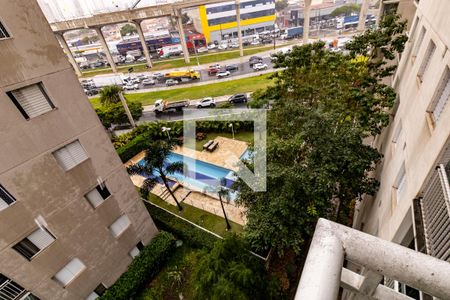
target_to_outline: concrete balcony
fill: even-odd
[[[295,300],[330,300],[338,299],[340,287],[347,291],[340,296],[349,299],[353,298],[360,299],[413,299],[382,284],[385,278],[398,281],[416,289],[428,295],[443,299],[450,299],[450,263],[439,259],[378,238],[345,226],[323,219],[319,219],[296,294]],[[356,265],[362,268],[360,274],[348,269],[352,265]]]

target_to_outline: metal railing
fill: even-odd
[[[304,267],[296,295],[295,300],[333,300],[338,298],[340,286],[361,297],[372,299],[413,299],[382,284],[383,276],[406,284],[430,295],[444,299],[450,299],[450,263],[444,261],[378,238],[345,226],[323,219],[319,219]],[[363,267],[363,274],[356,273],[344,267],[344,257],[349,263],[353,263]]]
[[[440,164],[436,169],[432,176],[421,200],[422,214],[427,252],[428,254],[443,260],[450,261],[450,190],[448,178],[444,165]]]

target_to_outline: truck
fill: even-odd
[[[192,70],[187,70],[183,71],[175,71],[169,72],[164,74],[164,78],[167,79],[174,79],[178,81],[180,81],[184,78],[192,80],[195,80],[200,79],[200,74],[198,71]]]
[[[176,112],[182,111],[184,107],[188,107],[189,105],[189,101],[183,101],[171,102],[165,101],[161,99],[159,99],[155,101],[154,106],[154,112],[157,114],[165,113]]]
[[[285,39],[288,39],[297,38],[303,35],[303,27],[301,26],[297,27],[286,28],[283,35],[281,36]]]
[[[111,75],[107,74],[109,75],[98,75],[93,77],[92,80],[97,88],[99,88],[110,85],[122,85],[124,84],[122,79],[121,76],[122,75]]]
[[[176,44],[174,45],[163,46],[163,47],[157,50],[160,57],[163,58],[167,58],[171,56],[178,56],[182,54],[183,53],[182,46],[179,44]]]

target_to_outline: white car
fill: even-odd
[[[197,53],[201,53],[208,52],[208,48],[206,47],[201,47],[196,49]]]
[[[264,70],[268,68],[267,64],[258,63],[253,66],[253,70],[257,71]]]
[[[139,85],[136,83],[132,84],[134,83],[129,83],[124,86],[124,90],[135,90],[139,89]]]
[[[139,62],[146,62],[146,58],[144,57],[141,57],[135,61]]]
[[[233,43],[229,46],[232,48],[239,48],[239,44],[237,43]]]
[[[220,45],[218,47],[219,50],[224,50],[228,48],[228,43],[220,43]]]
[[[213,43],[212,43],[208,45],[207,48],[209,50],[217,49],[216,48],[217,46]]]
[[[216,78],[221,78],[229,76],[231,73],[228,71],[221,71],[219,72],[218,72],[216,76],[218,77]]]
[[[254,40],[249,44],[254,45],[259,45],[260,44],[259,40]]]
[[[197,102],[197,108],[214,107],[216,106],[214,98],[210,97],[206,97]]]
[[[143,85],[155,85],[156,82],[154,80],[150,79],[144,79],[142,82]]]

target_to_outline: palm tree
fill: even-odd
[[[226,224],[226,229],[227,231],[231,229],[231,226],[227,217],[223,202],[223,198],[227,199],[227,203],[229,203],[230,197],[229,189],[227,188],[226,187],[226,178],[221,178],[219,182],[221,183],[217,186],[205,188],[205,189],[217,194],[218,195],[221,206],[225,220]]]
[[[170,175],[183,172],[184,165],[182,161],[169,163],[166,160],[175,143],[158,140],[150,143],[145,151],[145,155],[141,164],[136,164],[128,167],[127,170],[130,175],[140,175],[148,177],[143,182],[142,189],[147,193],[153,189],[155,185],[159,182],[158,177],[159,177],[170,194],[176,203],[180,212],[183,209],[169,186],[167,176]]]
[[[100,101],[102,105],[112,104],[114,103],[118,103],[121,101],[119,95],[119,94],[122,90],[122,88],[116,85],[110,85],[102,88],[99,93],[100,97]]]

